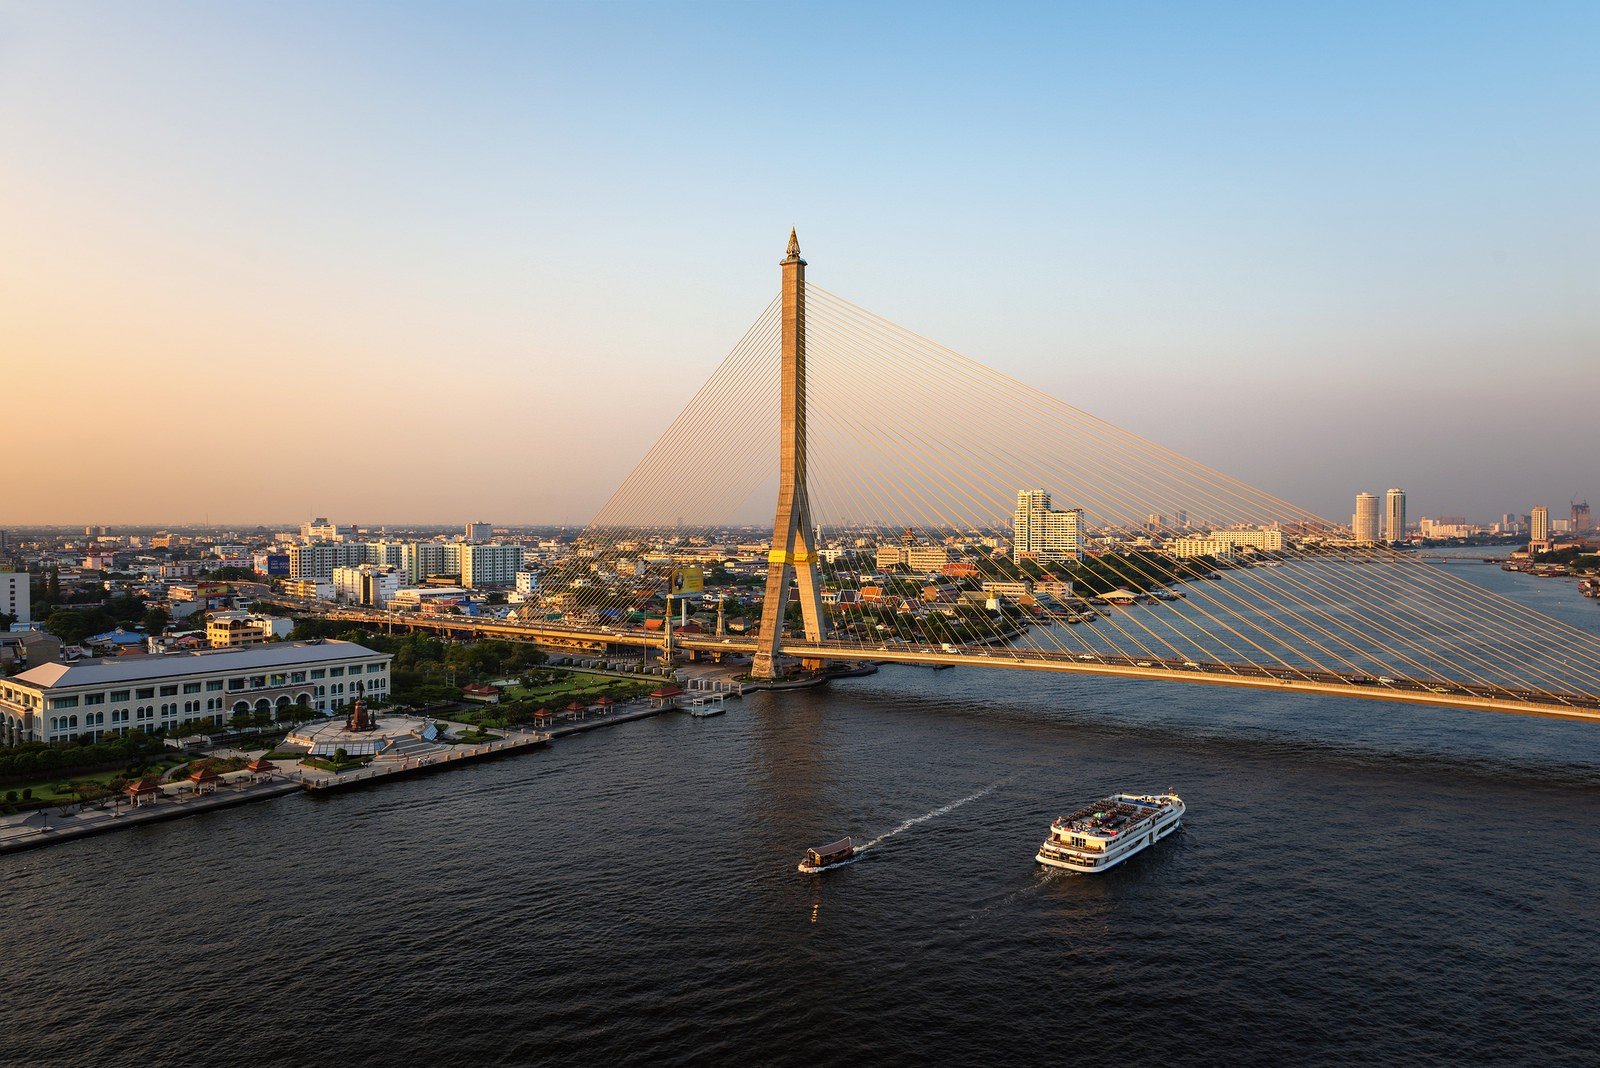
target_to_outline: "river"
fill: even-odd
[[[1161,683],[897,667],[811,691],[755,695],[713,720],[670,715],[565,739],[537,753],[327,798],[293,797],[3,858],[5,987],[0,1063],[740,1064],[1065,1062],[1135,1064],[1432,1061],[1594,1063],[1600,995],[1600,727],[1545,719]],[[1171,788],[1190,806],[1185,830],[1102,877],[1044,873],[1031,859],[1053,816],[1109,790]],[[1451,570],[1589,630],[1600,630],[1600,603],[1579,598],[1572,584],[1454,563]],[[883,839],[854,864],[812,878],[793,871],[804,848],[844,834]]]

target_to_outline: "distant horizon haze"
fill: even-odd
[[[19,2],[0,9],[1,226],[12,254],[0,258],[0,406],[12,454],[0,499],[0,525],[254,524],[253,513],[396,525],[418,515],[584,526],[773,297],[788,229],[797,226],[811,281],[989,366],[1334,522],[1348,522],[1356,492],[1406,487],[1409,517],[1464,515],[1476,523],[1600,496],[1593,400],[1600,376],[1600,96],[1600,6],[1577,2],[1211,9],[1027,4],[991,10],[903,4],[806,6],[655,4],[458,6],[439,4]]]

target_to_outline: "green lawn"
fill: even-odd
[[[113,769],[92,773],[38,780],[33,782],[0,787],[0,804],[5,804],[5,797],[14,790],[20,800],[23,789],[32,789],[33,801],[41,801],[52,804],[77,801],[77,796],[69,789],[73,783],[92,782],[103,785],[118,777],[124,777],[125,769]],[[167,770],[190,759],[184,756],[174,756],[170,758],[164,757],[151,763],[144,774],[150,777],[159,777]]]

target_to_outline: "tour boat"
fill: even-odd
[[[845,837],[831,844],[807,850],[805,857],[798,866],[797,870],[802,873],[813,874],[847,862],[854,858],[855,852],[851,837]]]
[[[1170,791],[1164,794],[1154,795],[1116,794],[1097,801],[1071,814],[1055,820],[1036,857],[1040,864],[1082,873],[1099,873],[1116,866],[1179,828],[1186,809],[1181,797]]]

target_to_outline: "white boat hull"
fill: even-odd
[[[1093,864],[1087,864],[1073,856],[1076,851],[1049,840],[1042,844],[1035,858],[1041,865],[1083,874],[1100,874],[1118,866],[1181,828],[1186,809],[1180,800],[1174,810],[1157,818],[1152,826],[1140,829],[1139,833],[1131,836],[1124,842],[1092,855]]]

